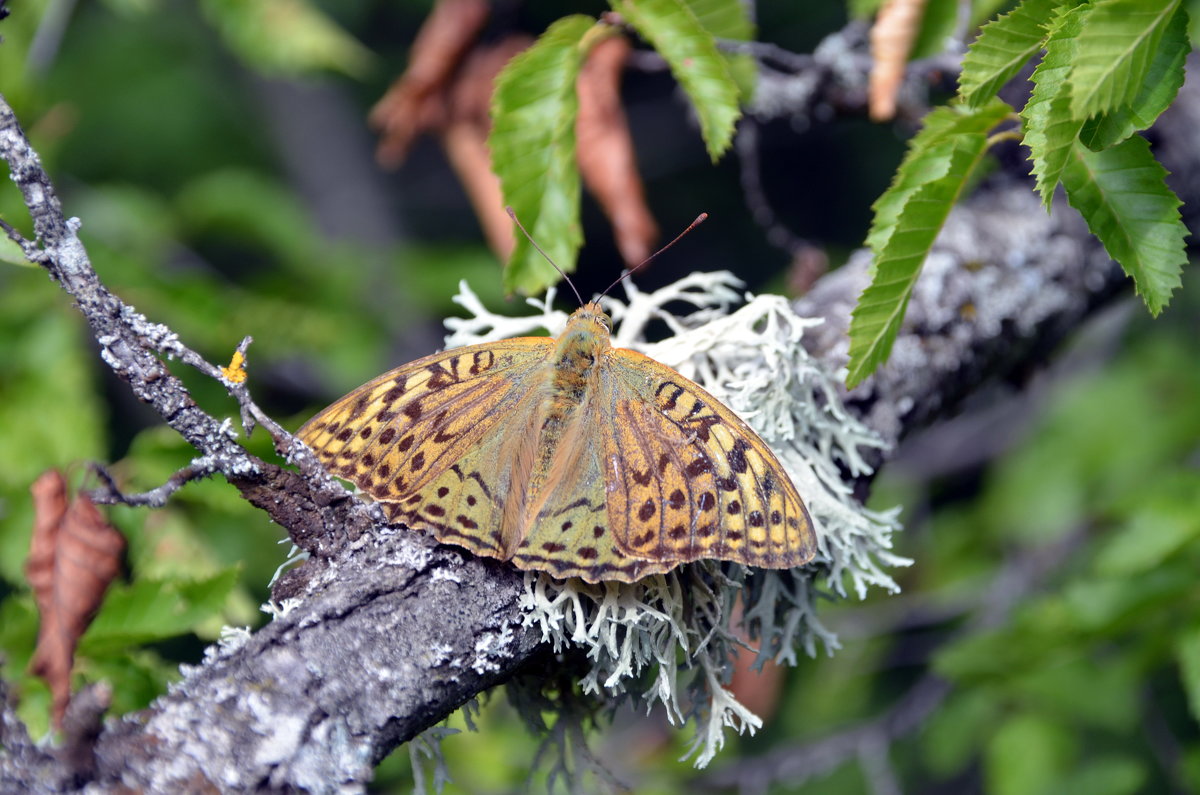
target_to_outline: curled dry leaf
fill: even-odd
[[[383,134],[376,155],[381,164],[392,167],[402,162],[419,134],[437,132],[450,162],[468,194],[490,246],[500,259],[507,260],[513,246],[513,231],[498,179],[493,172],[486,142],[490,127],[490,105],[495,79],[510,59],[534,42],[529,36],[514,34],[488,45],[474,43],[488,18],[489,4],[481,0],[439,0],[423,25],[413,45],[409,67],[371,111],[370,123]],[[593,47],[578,79],[579,113],[576,124],[578,158],[582,179],[610,219],[619,251],[627,264],[637,265],[651,253],[658,236],[658,228],[646,204],[627,121],[620,99],[620,78],[631,46],[624,37],[612,36]]]
[[[579,113],[576,121],[577,157],[583,180],[612,223],[617,246],[625,263],[631,266],[639,264],[651,254],[659,233],[654,219],[646,203],[642,182],[638,171],[632,139],[620,97],[620,81],[631,46],[624,36],[614,36],[601,41],[592,48],[578,78]]]
[[[748,648],[739,649],[734,659],[732,675],[728,688],[738,701],[762,720],[764,724],[769,723],[778,709],[785,682],[786,670],[773,660],[766,660],[760,670],[755,668],[757,655],[751,650],[755,645],[741,620],[742,604],[740,597],[734,606],[735,616],[731,623],[737,636]]]
[[[488,0],[439,0],[425,21],[413,44],[408,68],[370,112],[370,124],[383,134],[377,152],[377,160],[386,167],[394,167],[403,161],[416,138],[424,132],[442,128],[445,122],[447,88],[486,21],[490,11]]]
[[[57,470],[49,470],[31,486],[35,511],[34,531],[26,571],[41,617],[38,641],[31,664],[32,673],[46,680],[52,692],[55,725],[60,725],[70,697],[70,677],[76,645],[101,602],[108,586],[118,573],[125,542],[123,536],[110,526],[99,511],[85,495],[79,495],[67,506],[65,480]]]
[[[505,205],[499,180],[491,168],[490,154],[486,144],[490,126],[489,108],[495,80],[509,60],[532,44],[533,38],[515,33],[491,45],[481,46],[472,51],[456,78],[450,93],[448,122],[440,137],[448,159],[463,185],[479,219],[490,247],[500,260],[506,261],[513,248],[513,224],[503,209]]]
[[[896,98],[904,76],[907,61],[918,32],[927,0],[887,0],[879,12],[870,35],[871,50],[873,63],[869,78],[868,104],[870,117],[876,121],[887,121],[894,117],[896,110]]]
[[[824,276],[829,271],[829,260],[826,251],[821,247],[809,244],[805,244],[793,249],[786,282],[788,294],[794,296],[801,296],[807,293],[820,277]]]

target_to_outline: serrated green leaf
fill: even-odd
[[[1021,112],[1025,144],[1030,150],[1036,187],[1046,207],[1051,207],[1054,192],[1083,123],[1071,115],[1071,76],[1077,51],[1078,38],[1088,6],[1080,6],[1059,15],[1046,46],[1046,53],[1032,77],[1035,86],[1025,107]]]
[[[1100,0],[1087,8],[1079,38],[1074,72],[1071,111],[1074,117],[1084,119],[1094,114],[1111,111],[1130,102],[1143,83],[1161,39],[1179,4],[1178,0]]]
[[[986,24],[968,49],[959,78],[959,96],[972,108],[980,107],[995,95],[1000,88],[1019,72],[1028,60],[1040,49],[1047,34],[1046,25],[1061,0],[1025,0],[1016,9]]]
[[[737,41],[751,41],[755,35],[755,26],[747,5],[739,0],[684,0],[702,27],[718,39],[727,39]],[[757,63],[753,57],[747,54],[732,54],[723,52],[722,56],[727,62],[730,72],[738,86],[742,104],[748,103],[752,99],[758,71]]]
[[[683,0],[614,0],[613,7],[666,60],[675,78],[690,98],[700,123],[701,131],[708,153],[714,162],[730,147],[737,119],[742,115],[738,103],[739,90],[726,61],[717,49],[713,34],[703,27],[693,12]]]
[[[873,372],[888,356],[904,314],[912,288],[926,256],[950,210],[987,148],[987,132],[1007,117],[1013,109],[1001,100],[994,100],[975,112],[964,107],[940,108],[928,115],[924,128],[913,139],[893,183],[874,205],[876,216],[867,240],[874,254],[872,281],[860,298],[852,317],[848,386],[853,387]]]
[[[1180,218],[1178,208],[1181,202],[1164,182],[1166,171],[1154,158],[1145,139],[1135,135],[1114,147],[1094,153],[1082,146],[1074,147],[1062,177],[1069,203],[1082,214],[1090,230],[1103,244],[1108,253],[1134,279],[1136,290],[1143,298],[1152,315],[1157,316],[1169,301],[1171,294],[1180,284],[1180,271],[1186,260],[1184,240],[1188,233]]]
[[[82,655],[102,653],[106,650],[165,639],[191,631],[193,627],[219,611],[237,582],[239,567],[233,566],[211,577],[193,581],[179,580],[141,580],[127,586],[115,586],[107,595],[100,611],[80,641],[79,650]]]
[[[1172,104],[1184,79],[1184,62],[1191,48],[1187,32],[1187,13],[1181,5],[1172,17],[1154,54],[1142,84],[1130,104],[1091,118],[1083,125],[1079,138],[1088,148],[1097,151],[1112,146],[1140,130],[1150,127],[1162,112]]]
[[[1194,719],[1200,722],[1200,627],[1193,627],[1177,636],[1175,647],[1175,655],[1179,666],[1184,689],[1187,695],[1189,705]]]
[[[566,272],[573,271],[582,236],[579,219],[580,179],[576,158],[575,123],[578,111],[576,81],[586,53],[585,36],[597,26],[593,18],[576,14],[556,21],[530,48],[511,60],[496,80],[492,103],[493,126],[488,140],[493,167],[500,180],[504,199],[543,249]],[[557,282],[559,276],[522,235],[518,235],[504,273],[505,290],[534,294]]]
[[[865,243],[874,251],[880,250],[894,229],[899,212],[912,193],[923,185],[944,176],[949,163],[940,144],[960,133],[985,132],[993,127],[1013,110],[1006,103],[996,101],[986,107],[964,113],[952,107],[937,108],[926,116],[921,131],[910,141],[905,155],[887,191],[873,204],[874,219]]]

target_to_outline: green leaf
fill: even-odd
[[[1090,7],[1081,6],[1059,15],[1046,48],[1046,54],[1032,76],[1035,87],[1022,113],[1025,145],[1030,149],[1037,189],[1046,207],[1050,208],[1054,192],[1083,123],[1071,115],[1071,79],[1083,17]]]
[[[926,256],[948,214],[987,148],[987,133],[1013,111],[1005,102],[995,100],[975,112],[960,106],[936,109],[927,117],[925,127],[912,140],[893,184],[874,205],[876,216],[867,240],[874,253],[872,281],[860,298],[852,319],[848,386],[854,387],[886,360],[902,320],[912,288]]]
[[[957,0],[926,0],[919,21],[919,26],[908,57],[909,62],[930,57],[946,51],[948,41],[952,40],[958,20],[960,4]]]
[[[594,19],[576,14],[557,21],[530,48],[511,60],[496,80],[492,103],[493,126],[488,141],[493,167],[500,180],[504,198],[545,252],[566,272],[572,271],[582,239],[579,219],[580,179],[576,158],[575,124],[578,108],[576,81],[586,53],[585,36],[597,27]],[[559,275],[520,234],[504,273],[505,290],[534,294],[557,282]]]
[[[980,107],[993,97],[1003,85],[1009,81],[1041,47],[1047,33],[1045,26],[1061,0],[1024,0],[1016,9],[986,24],[968,49],[959,78],[959,96],[972,108]]]
[[[961,771],[976,758],[979,749],[990,734],[1002,710],[993,691],[982,687],[958,688],[941,708],[933,713],[920,736],[924,761],[939,778],[947,778]]]
[[[1191,627],[1176,638],[1175,654],[1180,670],[1182,681],[1192,715],[1195,720],[1200,721],[1200,627]]]
[[[1097,113],[1108,112],[1132,101],[1144,81],[1161,39],[1178,6],[1178,0],[1100,0],[1088,8],[1078,42],[1078,50],[1073,79],[1072,116],[1082,119]]]
[[[1070,204],[1082,214],[1092,232],[1103,244],[1108,252],[1134,280],[1137,292],[1142,296],[1152,315],[1157,316],[1167,304],[1174,289],[1180,286],[1180,271],[1186,260],[1184,240],[1188,233],[1180,218],[1178,208],[1181,202],[1164,183],[1165,170],[1154,158],[1146,141],[1135,135],[1116,146],[1099,152],[1092,152],[1081,146],[1074,148],[1062,177]]]
[[[1187,30],[1187,13],[1181,5],[1176,11],[1163,34],[1140,88],[1130,104],[1119,107],[1110,112],[1090,118],[1084,125],[1079,139],[1092,151],[1107,148],[1152,125],[1161,113],[1173,102],[1184,79],[1184,63],[1190,48]]]
[[[1144,573],[1162,564],[1177,551],[1200,536],[1200,477],[1193,471],[1181,470],[1155,482],[1138,499],[1127,524],[1101,547],[1095,564],[1098,574],[1110,577],[1127,577]]]
[[[1147,775],[1146,766],[1135,756],[1108,753],[1089,757],[1087,764],[1073,771],[1061,779],[1054,789],[1059,795],[1133,795],[1140,792],[1147,792]]]
[[[141,580],[127,586],[117,586],[110,590],[100,611],[80,641],[79,650],[82,655],[101,655],[113,649],[170,638],[191,631],[196,625],[220,611],[237,581],[239,567],[233,566],[211,577],[194,581],[172,580]]]
[[[995,795],[1023,795],[1052,792],[1055,780],[1067,769],[1073,743],[1071,733],[1061,725],[1034,714],[1018,714],[1003,722],[986,748],[984,763],[987,786],[986,791]]]
[[[755,24],[748,11],[748,6],[740,0],[684,0],[702,27],[716,38],[737,41],[751,41],[755,35]],[[738,86],[742,103],[749,102],[753,95],[758,69],[755,59],[747,54],[731,54],[722,52],[722,57],[726,60],[731,74]]]
[[[739,91],[728,64],[717,49],[713,34],[704,28],[693,12],[683,0],[614,0],[613,7],[666,60],[674,76],[689,97],[699,119],[702,136],[713,162],[731,146],[735,125],[741,113],[738,103]]]

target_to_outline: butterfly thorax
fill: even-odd
[[[533,412],[534,427],[526,429],[520,449],[515,452],[512,483],[525,485],[509,493],[502,530],[505,548],[511,553],[521,541],[544,500],[573,465],[573,459],[586,451],[576,438],[582,426],[582,404],[599,373],[598,366],[606,351],[612,351],[609,335],[608,318],[595,303],[584,306],[573,314],[544,363],[537,395],[538,404]]]

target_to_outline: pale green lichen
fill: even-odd
[[[670,286],[646,294],[624,281],[626,300],[606,299],[615,324],[613,344],[639,350],[691,378],[743,416],[775,451],[804,498],[815,526],[819,550],[811,564],[789,571],[749,571],[735,564],[701,561],[633,584],[565,582],[540,574],[527,574],[522,604],[526,623],[537,627],[557,652],[572,646],[583,651],[590,667],[579,683],[582,693],[598,696],[609,706],[631,699],[662,704],[672,723],[696,720],[696,735],[688,754],[702,768],[721,749],[725,728],[754,731],[762,723],[726,690],[732,653],[742,643],[731,624],[736,619],[758,643],[758,659],[796,665],[796,649],[815,656],[819,644],[832,654],[839,642],[817,617],[815,601],[818,596],[845,598],[848,586],[861,599],[871,585],[893,592],[899,589],[884,568],[910,563],[891,552],[891,535],[898,530],[897,511],[867,511],[854,498],[842,472],[854,477],[871,472],[862,450],[883,447],[879,438],[842,408],[835,384],[838,375],[809,355],[801,344],[805,329],[822,321],[795,316],[786,299],[778,296],[745,296],[745,304],[734,312],[729,309],[741,299],[741,283],[728,272],[690,275]],[[472,317],[448,319],[447,348],[564,327],[568,314],[552,309],[553,290],[543,300],[527,302],[537,311],[521,318],[491,314],[464,283],[455,299]],[[644,342],[646,325],[655,320],[665,323],[673,335],[657,343]],[[565,754],[572,726],[564,712],[553,732]],[[682,302],[696,309],[682,318],[664,308]],[[576,757],[572,765],[560,754],[557,770],[562,773],[587,762]],[[510,695],[516,703],[529,700],[515,684]]]

